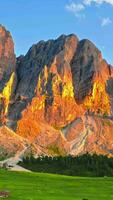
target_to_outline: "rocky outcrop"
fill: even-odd
[[[41,41],[31,47],[25,56],[21,56],[15,59],[13,42],[10,34],[4,27],[0,26],[0,105],[0,118],[1,126],[4,124],[15,131],[19,135],[24,138],[27,138],[27,142],[29,149],[37,154],[45,154],[52,155],[53,153],[70,154],[68,153],[75,154],[82,153],[87,151],[91,152],[108,153],[112,152],[112,145],[109,140],[107,145],[102,135],[104,131],[100,126],[104,127],[106,131],[104,138],[108,139],[112,138],[110,130],[106,124],[104,117],[112,115],[113,109],[113,96],[112,87],[113,71],[112,66],[107,63],[102,57],[101,53],[97,47],[93,43],[88,40],[80,40],[73,34],[67,36],[63,35],[56,39],[55,40]],[[93,124],[97,123],[97,127],[86,126],[86,115],[89,116],[87,120],[91,120]],[[92,149],[91,149],[89,137],[90,133],[92,138],[94,138],[95,146],[92,145]],[[112,127],[112,121],[108,118],[109,127]],[[103,151],[101,147],[102,144],[105,148]],[[100,141],[96,143],[97,139]]]
[[[14,129],[18,126],[18,120],[25,117],[24,113],[28,112],[29,116],[33,118],[41,121],[50,123],[54,127],[60,128],[66,125],[72,121],[77,117],[79,117],[88,110],[92,112],[100,112],[103,114],[105,113],[110,114],[110,109],[109,98],[106,89],[106,81],[112,74],[112,68],[102,59],[101,52],[96,48],[94,44],[87,40],[83,40],[79,42],[78,38],[74,35],[67,36],[63,35],[58,38],[59,39],[46,41],[41,41],[35,45],[33,45],[25,56],[21,56],[17,59],[17,63],[16,68],[13,69],[13,73],[3,89],[3,94],[5,101],[2,100],[2,107],[4,107],[4,110],[2,109],[1,121],[5,123],[8,126]],[[104,93],[105,100],[103,101],[102,94]]]
[[[15,69],[16,59],[14,52],[14,46],[12,38],[9,32],[10,31],[7,31],[1,24],[0,27],[0,91],[1,93],[4,87],[6,82],[8,81],[11,74]]]
[[[46,42],[42,41],[37,44],[32,46],[26,55],[27,56],[22,56],[17,59],[17,74],[18,80],[15,93],[15,102],[10,105],[8,115],[7,123],[12,125],[16,121],[21,118],[21,113],[26,107],[30,102],[29,110],[31,107],[31,115],[36,115],[36,111],[39,118],[57,126],[61,125],[62,126],[68,122],[72,118],[76,116],[72,115],[72,107],[76,105],[74,98],[73,91],[72,79],[70,63],[73,56],[75,52],[77,47],[78,41],[77,37],[75,35],[71,35],[67,36],[63,35],[55,40],[50,40]],[[66,111],[65,108],[66,104],[70,104],[70,108]],[[28,106],[27,109],[28,111]]]
[[[17,152],[22,151],[24,148],[25,144],[24,139],[20,137],[15,133],[11,130],[4,126],[0,128],[0,159],[5,159],[11,157],[13,157],[16,153]]]
[[[16,67],[16,58],[14,52],[14,46],[12,38],[9,32],[1,24],[0,26],[0,116],[0,122],[3,124],[5,122],[5,118],[7,114],[9,105],[14,95],[15,90],[16,86],[16,71],[15,73]]]
[[[102,57],[101,53],[96,47],[93,43],[88,40],[81,40],[78,45],[77,50],[72,60],[71,64],[73,81],[74,89],[74,93],[76,101],[79,103],[83,102],[86,97],[92,93],[93,87],[94,84],[96,80],[103,82],[105,85],[105,83],[109,76],[111,76],[111,67],[107,64],[105,60],[102,59]]]
[[[79,105],[83,105],[85,109],[95,113],[99,112],[102,114],[106,113],[110,115],[110,104],[108,94],[106,90],[106,84],[108,79],[113,75],[113,71],[111,66],[107,64],[107,63],[102,57],[101,53],[96,47],[93,43],[88,40],[81,40],[78,45],[77,50],[71,62],[72,78],[73,82],[74,92],[75,99]],[[104,100],[103,98],[104,95]]]
[[[65,135],[67,139],[67,140],[70,144],[70,154],[74,155],[78,155],[83,154],[89,152],[93,154],[93,153],[106,155],[113,156],[113,131],[112,133],[113,125],[113,121],[110,119],[106,117],[93,116],[85,115],[78,119],[73,121],[72,123],[65,127],[62,131]]]
[[[67,155],[69,152],[70,147],[67,141],[61,131],[54,128],[47,123],[43,123],[39,121],[37,122],[35,119],[29,118],[29,115],[26,115],[23,119],[18,122],[17,134],[22,137],[28,139],[26,140],[30,141],[31,145],[35,147],[35,154],[57,155]],[[39,150],[40,148],[40,152]]]
[[[113,115],[113,78],[111,77],[107,80],[106,89],[106,90],[109,96],[109,98],[111,109],[111,115]]]

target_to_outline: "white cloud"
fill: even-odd
[[[81,3],[75,3],[74,1],[70,3],[65,6],[67,10],[75,14],[76,15],[81,14],[81,11],[86,10],[84,9],[88,6],[91,6],[94,2],[96,6],[97,5],[102,5],[104,3],[108,4],[113,6],[113,0],[81,0]]]
[[[65,6],[66,10],[73,13],[76,17],[81,18],[85,18],[85,15],[83,11],[89,6],[92,6],[92,4],[99,5],[101,5],[105,3],[113,6],[113,0],[81,0],[81,3],[75,3],[75,0],[73,0],[73,1],[69,3]],[[112,23],[111,19],[108,17],[107,18],[103,18],[101,24],[101,26],[106,26]]]
[[[85,7],[82,3],[78,3],[78,4],[74,2],[72,2],[66,5],[66,9],[74,14],[76,14],[74,15],[78,17],[81,12],[82,11],[86,8]]]
[[[112,21],[108,16],[107,18],[103,18],[101,24],[102,27],[107,26],[112,23]]]
[[[90,4],[94,3],[99,5],[100,3],[100,5],[104,3],[106,3],[112,5],[113,5],[113,0],[83,0],[83,4],[87,6],[88,5],[92,5]]]

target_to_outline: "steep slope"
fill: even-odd
[[[47,123],[43,123],[39,121],[38,122],[31,118],[29,118],[29,114],[27,113],[26,117],[23,119],[19,121],[19,124],[17,130],[17,134],[24,138],[26,138],[35,148],[35,154],[60,155],[64,155],[68,154],[70,150],[70,146],[64,136],[60,130],[57,130],[51,126]]]
[[[71,63],[72,69],[72,73],[74,89],[74,93],[75,99],[79,104],[83,104],[84,108],[96,113],[99,112],[102,114],[106,113],[107,114],[111,113],[110,112],[110,108],[109,97],[106,90],[106,83],[109,78],[113,75],[113,70],[111,66],[107,64],[107,63],[102,57],[101,53],[96,47],[94,44],[87,40],[83,40],[79,42],[77,50],[75,54]]]
[[[72,113],[72,108],[77,106],[74,98],[70,62],[76,50],[77,45],[78,41],[77,37],[73,35],[67,36],[62,35],[62,36],[55,40],[50,40],[46,42],[42,41],[37,44],[32,46],[25,57],[18,58],[17,63],[17,69],[18,81],[16,90],[15,95],[15,102],[11,105],[9,109],[8,118],[10,122],[14,122],[21,118],[21,113],[28,104],[30,101],[31,103],[28,109],[31,109],[31,115],[33,114],[35,119],[37,117],[43,121],[43,120],[55,126],[62,126],[75,117],[76,112]],[[65,108],[70,102],[70,107],[66,110]]]
[[[37,154],[75,154],[82,153],[87,151],[108,154],[112,153],[112,120],[108,116],[112,115],[113,109],[113,93],[112,89],[113,81],[113,68],[103,59],[100,51],[90,40],[79,40],[74,34],[68,35],[62,35],[55,40],[41,41],[31,47],[25,56],[21,56],[16,59],[14,53],[14,45],[10,33],[2,26],[0,26],[0,96],[0,118],[1,126],[5,124],[23,138],[26,138],[30,151],[32,151],[32,145],[33,147],[33,151]],[[88,124],[90,120],[92,124],[91,128]],[[92,140],[87,139],[91,135]],[[102,135],[104,131],[104,141]],[[104,142],[109,139],[108,143]],[[102,144],[105,148],[101,148]],[[96,145],[89,145],[93,143]]]
[[[7,125],[11,125],[21,118],[21,112],[26,108],[25,114],[28,110],[29,115],[36,120],[46,121],[46,122],[50,123],[53,127],[60,128],[68,124],[77,117],[79,117],[88,110],[92,112],[104,114],[110,114],[111,111],[110,106],[110,101],[108,93],[106,91],[106,84],[107,80],[111,77],[113,73],[112,67],[105,62],[102,58],[100,51],[96,48],[94,44],[87,40],[83,40],[79,42],[75,35],[64,36],[64,35],[56,40],[51,40],[46,42],[42,41],[37,44],[32,46],[25,57],[18,58],[17,63],[17,75],[18,79],[15,93],[14,102],[10,104],[8,112]],[[23,113],[23,118],[25,115]]]
[[[70,154],[75,155],[81,154],[89,152],[92,153],[103,154],[111,156],[113,156],[113,131],[112,133],[113,127],[113,121],[106,117],[103,118],[98,116],[88,115],[86,115],[74,121],[69,125],[62,130],[66,137],[68,142],[70,143]]]
[[[16,67],[16,58],[14,52],[14,46],[12,38],[9,32],[1,24],[0,27],[0,123],[2,123],[2,125],[5,121],[5,118],[7,114],[8,109],[10,102],[11,102],[14,95],[16,84],[16,75],[15,71]]]
[[[0,27],[0,90],[1,92],[5,84],[8,80],[11,74],[14,70],[15,69],[16,59],[14,53],[14,46],[12,38],[9,32],[10,31],[7,31],[1,24]]]
[[[25,117],[25,114],[22,115],[22,111],[27,110],[24,113],[28,112],[30,117],[34,118],[34,120],[38,120],[50,123],[53,127],[60,128],[68,124],[77,117],[79,117],[88,110],[89,111],[97,113],[98,112],[102,114],[110,114],[110,103],[109,96],[106,91],[106,81],[113,75],[111,66],[106,63],[102,58],[101,53],[91,42],[87,40],[83,40],[79,42],[78,38],[74,35],[67,36],[63,35],[55,40],[50,40],[46,42],[42,41],[32,46],[28,52],[25,56],[20,56],[17,60],[17,66],[3,90],[3,95],[6,96],[7,105],[5,105],[4,112],[4,120],[7,126],[14,128],[16,128],[18,120]],[[104,100],[102,97],[104,93]]]
[[[20,152],[25,148],[25,144],[26,144],[25,140],[16,134],[11,130],[8,128],[4,126],[0,128],[0,158],[1,158],[5,159],[4,158],[12,157],[17,153],[15,152]]]

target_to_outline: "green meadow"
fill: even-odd
[[[40,173],[18,172],[12,172],[0,170],[0,191],[1,191],[5,190],[10,191],[10,195],[11,196],[6,199],[13,200],[113,200],[113,178],[109,178],[105,177],[101,178],[94,178],[72,177],[60,175],[46,174]]]

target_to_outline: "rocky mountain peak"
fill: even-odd
[[[16,58],[14,52],[14,45],[10,32],[6,30],[4,26],[0,25],[0,90],[1,92],[3,88],[5,83],[7,82],[12,72],[14,71],[16,62]]]
[[[109,139],[108,135],[110,132],[109,126],[113,126],[111,119],[113,110],[113,93],[112,89],[113,81],[113,68],[104,60],[100,51],[91,41],[85,39],[80,41],[75,34],[66,35],[62,35],[55,40],[41,41],[31,47],[25,56],[19,56],[16,60],[14,52],[14,46],[12,38],[9,32],[2,26],[0,26],[0,104],[0,118],[1,126],[5,124],[7,126],[11,129],[15,130],[17,134],[24,138],[28,139],[30,143],[34,143],[36,152],[37,146],[42,153],[42,149],[47,150],[44,152],[49,152],[49,148],[53,144],[66,152],[73,152],[77,154],[79,146],[79,153],[83,152],[84,148],[92,151],[98,151],[106,152],[106,150],[101,148],[103,144],[107,148],[107,152],[111,152],[112,145],[110,141],[110,150],[103,138],[98,136],[104,129],[100,127],[104,122],[104,127],[107,127],[105,137]],[[94,138],[96,145],[90,148],[90,140],[91,142],[90,132]],[[85,142],[88,142],[88,149]],[[99,125],[99,120],[102,123]]]
[[[102,55],[99,49],[90,41],[85,39],[86,40],[81,40],[78,45],[77,50],[72,60],[71,65],[73,81],[75,98],[78,103],[82,103],[86,97],[90,94],[93,89],[94,83],[97,81],[104,82],[104,85],[109,76],[111,76],[111,72],[112,70],[105,60],[103,60]]]

